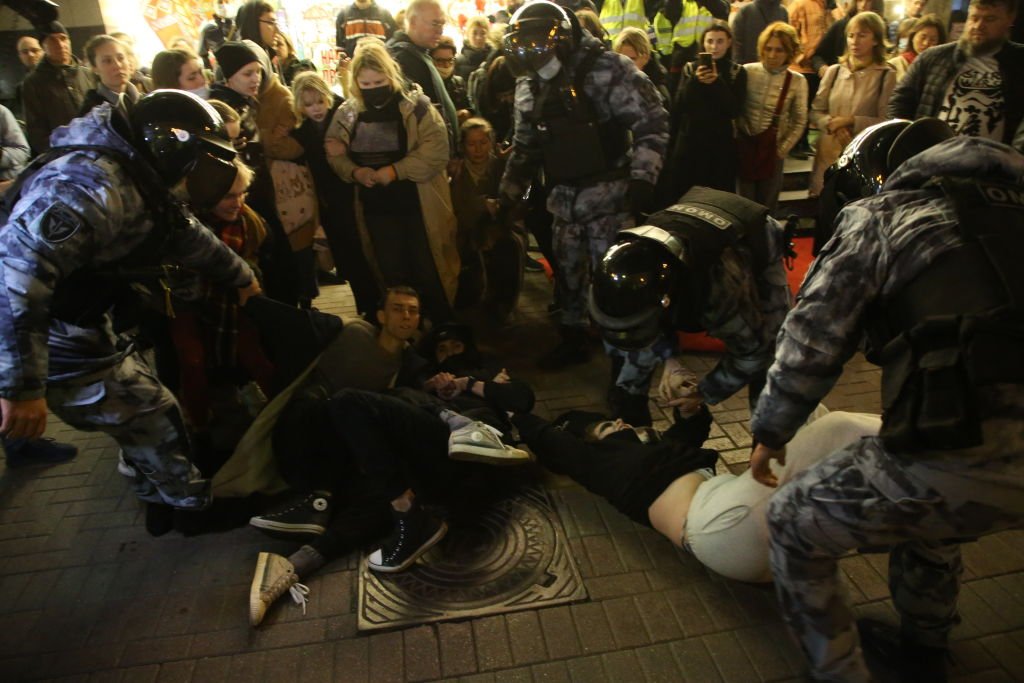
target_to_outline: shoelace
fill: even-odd
[[[503,432],[492,426],[484,422],[480,422],[478,427],[484,431],[490,432],[500,443]]]
[[[310,592],[308,587],[301,583],[296,583],[289,587],[289,593],[295,604],[301,605],[304,617],[306,614],[306,607],[308,600],[308,596]]]

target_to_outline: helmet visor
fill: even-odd
[[[535,72],[556,56],[556,51],[562,37],[556,22],[549,20],[525,20],[518,23],[504,38],[503,51],[513,68],[514,72],[530,71]]]
[[[659,307],[647,307],[631,315],[621,317],[608,315],[601,310],[595,299],[593,286],[588,292],[588,307],[592,319],[600,327],[602,338],[611,346],[624,350],[637,350],[649,347],[658,339],[661,333],[661,316],[663,309]]]

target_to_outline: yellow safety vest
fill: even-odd
[[[600,22],[611,38],[615,37],[624,27],[635,27],[645,31],[648,22],[646,18],[643,0],[616,0],[605,0],[600,13]]]
[[[668,19],[660,12],[654,17],[654,24],[658,45],[657,49],[662,55],[671,55],[675,45],[685,48],[690,46],[697,42],[705,29],[712,24],[714,18],[710,11],[691,0],[682,0],[682,13],[678,22],[673,27]]]

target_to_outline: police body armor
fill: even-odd
[[[673,329],[691,332],[703,331],[701,316],[706,308],[710,287],[710,269],[719,262],[725,249],[739,247],[738,251],[750,259],[750,267],[757,273],[769,264],[769,248],[765,227],[768,214],[768,208],[735,194],[703,187],[695,187],[688,191],[678,203],[650,216],[647,222],[658,227],[652,231],[648,225],[619,232],[655,239],[662,243],[685,265],[683,277],[674,286],[682,295],[672,297],[670,316]],[[767,292],[757,292],[763,298]]]
[[[962,179],[945,178],[934,181],[955,204],[962,244],[938,256],[902,290],[893,294],[872,311],[868,326],[869,358],[882,366],[883,426],[879,434],[888,448],[900,452],[965,449],[982,444],[981,413],[975,390],[993,384],[1024,384],[1024,279],[1020,274],[1020,256],[1024,251],[1024,192],[1020,187]]]
[[[599,123],[597,111],[583,87],[586,76],[604,51],[603,47],[591,47],[575,71],[573,81],[568,83],[564,70],[551,80],[540,84],[535,96],[534,108],[529,116],[538,131],[541,143],[545,179],[548,186],[563,184],[580,187],[611,180],[629,178],[628,162],[617,166],[626,155],[630,145],[629,131],[613,119]]]
[[[147,166],[130,158],[119,150],[96,145],[70,145],[52,148],[35,158],[19,175],[0,203],[0,225],[5,225],[18,199],[23,185],[49,162],[76,151],[95,151],[114,160],[125,168],[142,196],[148,210],[152,213],[154,226],[137,247],[122,260],[129,267],[119,267],[112,264],[101,267],[78,270],[58,283],[51,298],[50,314],[53,318],[84,327],[97,325],[104,314],[117,303],[134,295],[130,288],[132,283],[159,280],[166,294],[167,290],[163,280],[174,267],[162,264],[166,248],[174,231],[188,221],[183,206],[173,201],[155,173]]]

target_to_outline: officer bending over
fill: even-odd
[[[1008,146],[978,137],[956,136],[936,119],[922,119],[913,124],[897,119],[870,127],[853,141],[838,162],[836,189],[850,197],[880,192],[843,208],[834,233],[817,258],[779,335],[777,354],[751,423],[756,446],[750,463],[756,479],[775,486],[768,462],[785,459],[787,443],[819,399],[831,389],[867,332],[870,359],[882,366],[883,423],[879,436],[864,438],[836,452],[777,491],[770,503],[771,562],[784,617],[802,646],[816,680],[853,682],[870,680],[858,642],[869,652],[880,644],[878,624],[864,623],[859,639],[850,609],[841,596],[836,560],[850,550],[870,546],[890,546],[890,589],[899,616],[900,673],[913,680],[946,681],[944,656],[950,630],[957,622],[957,599],[962,570],[960,542],[1019,524],[1024,517],[1024,278],[1020,278],[1019,259],[1024,250],[1024,157]]]
[[[583,32],[575,15],[546,0],[537,0],[522,7],[511,19],[504,41],[504,53],[513,70],[525,75],[516,83],[514,145],[500,188],[500,200],[505,207],[521,202],[538,170],[542,166],[548,192],[547,207],[554,217],[553,236],[561,311],[561,343],[541,360],[541,368],[553,370],[588,359],[585,298],[590,274],[620,229],[632,225],[633,214],[648,211],[668,141],[668,118],[654,84],[624,56],[606,50],[602,42]]]
[[[35,438],[45,431],[48,406],[67,424],[86,431],[102,430],[116,439],[135,475],[134,489],[141,500],[187,508],[204,508],[210,501],[209,484],[189,460],[189,448],[178,404],[130,344],[120,343],[112,331],[109,309],[137,277],[150,277],[168,262],[196,269],[217,284],[238,289],[240,303],[260,290],[249,266],[173,199],[169,191],[193,173],[202,185],[226,194],[234,177],[234,150],[223,132],[220,116],[202,99],[181,91],[158,91],[138,101],[129,121],[105,104],[53,132],[50,151],[33,162],[7,194],[9,220],[0,235],[0,433],[11,438]]]
[[[619,232],[617,243],[604,256],[594,276],[589,298],[590,315],[600,327],[613,365],[609,401],[615,414],[633,425],[651,424],[647,398],[652,375],[658,364],[676,351],[676,331],[705,331],[724,342],[725,354],[716,366],[693,387],[682,387],[677,380],[684,376],[674,360],[666,364],[660,390],[663,399],[688,414],[704,403],[717,404],[748,385],[751,404],[755,402],[774,354],[775,337],[792,302],[783,261],[789,247],[784,228],[762,206],[731,193],[699,187],[691,189],[677,204],[649,216],[644,225]]]

